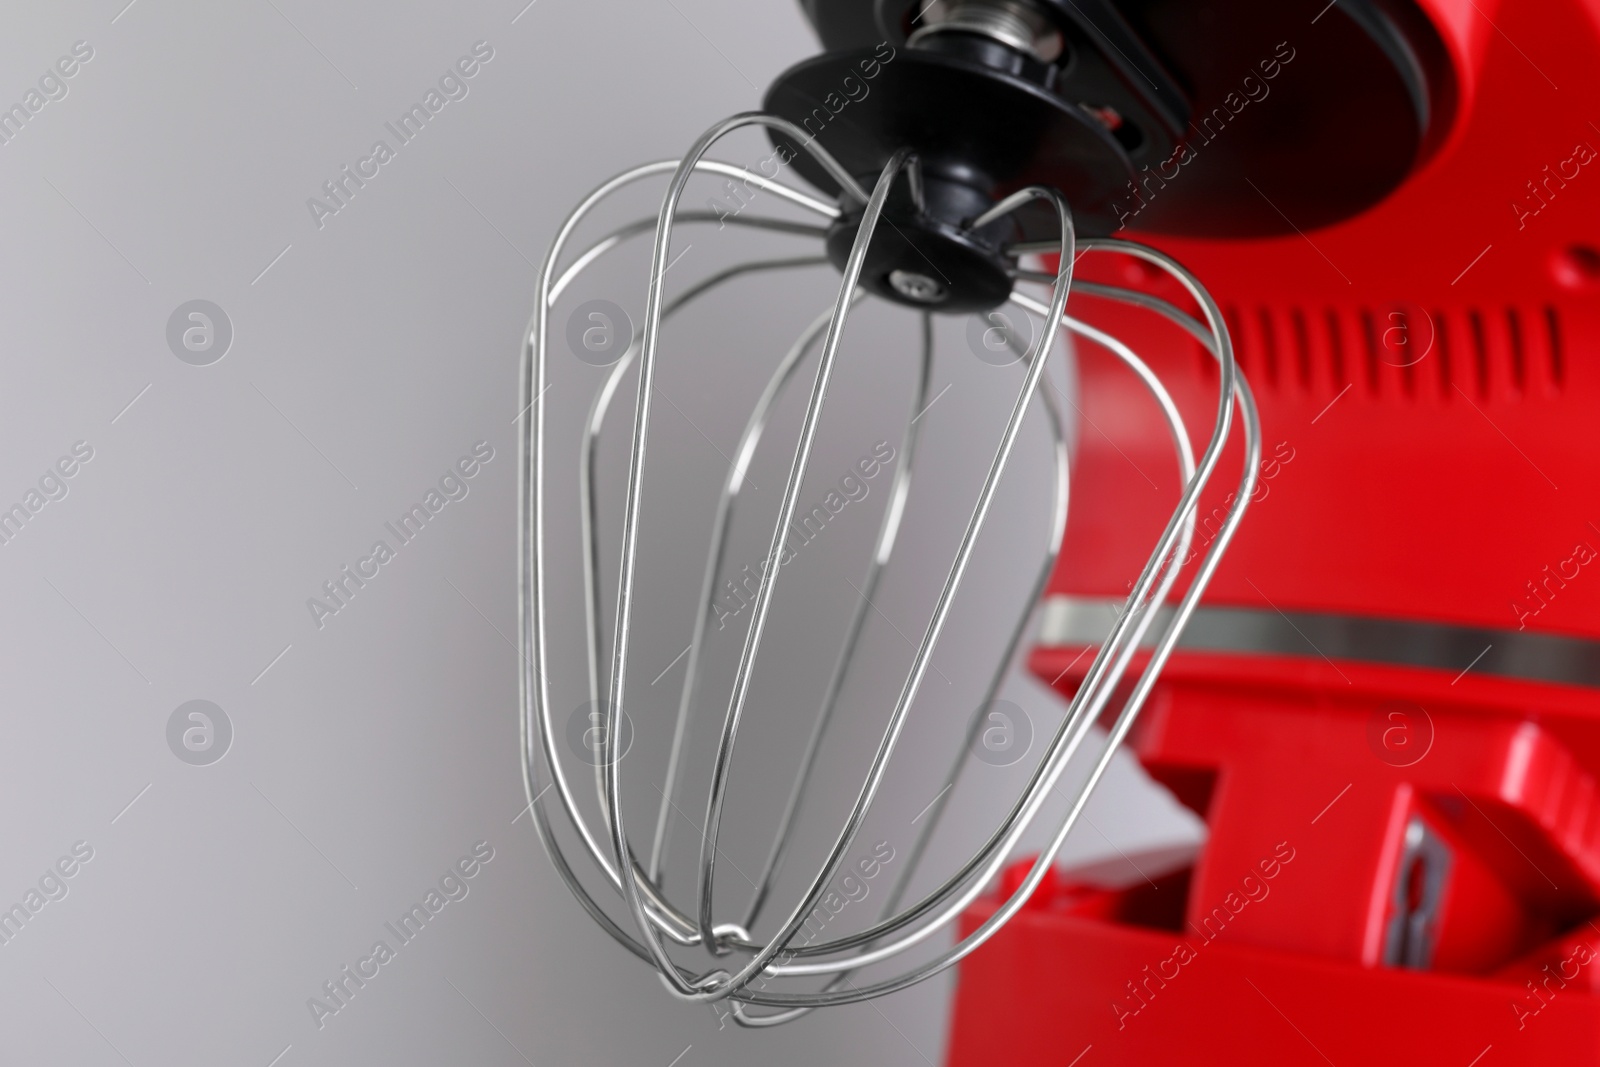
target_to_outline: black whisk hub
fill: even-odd
[[[823,54],[796,65],[779,77],[765,97],[764,109],[803,128],[852,174],[868,180],[902,147],[914,151],[925,174],[965,186],[993,202],[1030,184],[1052,186],[1068,196],[1080,234],[1105,236],[1117,227],[1116,203],[1136,174],[1128,149],[1114,134],[1120,118],[1093,114],[1053,93],[1029,74],[1046,77],[1050,69],[999,45],[961,34],[943,34],[934,47],[848,51]],[[774,132],[772,138],[802,177],[818,188],[837,196],[838,184],[788,136]],[[1060,232],[1052,210],[1018,212],[1017,239],[1048,240]],[[962,218],[944,218],[938,222],[959,228]]]
[[[957,314],[986,311],[1005,302],[1011,294],[1012,280],[1003,250],[1015,237],[1018,228],[1009,216],[976,231],[966,224],[993,205],[988,196],[970,186],[923,174],[916,180],[899,182],[885,205],[884,214],[870,244],[861,277],[862,287],[885,299],[921,310]],[[826,249],[830,259],[842,272],[861,224],[861,208],[846,211],[827,233]]]

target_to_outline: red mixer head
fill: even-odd
[[[1274,501],[1254,511],[1208,599],[1214,602],[1375,618],[1412,619],[1477,629],[1600,637],[1600,588],[1574,583],[1553,597],[1540,587],[1546,563],[1554,569],[1597,535],[1583,510],[1595,491],[1596,463],[1586,438],[1594,396],[1585,354],[1596,349],[1593,297],[1600,289],[1600,182],[1588,183],[1600,136],[1586,103],[1592,99],[1599,7],[1578,2],[1524,6],[1436,0],[1415,6],[1435,28],[1437,46],[1449,59],[1444,128],[1431,132],[1439,151],[1418,156],[1402,181],[1357,213],[1323,226],[1296,213],[1287,192],[1317,188],[1326,176],[1311,163],[1273,173],[1240,166],[1219,177],[1283,222],[1284,236],[1272,240],[1214,241],[1160,234],[1149,238],[1189,263],[1223,304],[1241,365],[1258,392],[1269,459],[1280,449],[1257,499]],[[1347,4],[1281,15],[1293,58],[1259,103],[1236,97],[1238,120],[1274,130],[1296,154],[1312,136],[1278,93],[1314,71],[1297,66]],[[1058,590],[1101,596],[1120,592],[1125,564],[1085,512],[1070,533]],[[1339,136],[1320,139],[1321,151],[1338,156],[1364,151],[1361,124],[1380,115],[1352,105]],[[1190,178],[1181,169],[1147,200],[1152,214]],[[1118,443],[1151,453],[1150,428]],[[1513,646],[1504,641],[1475,669],[1494,668]],[[1108,447],[1089,438],[1088,454]],[[1219,150],[1234,130],[1216,135]],[[1209,369],[1187,354],[1202,377]]]

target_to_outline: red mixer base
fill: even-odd
[[[1600,727],[1600,690],[1486,673],[1487,658],[1462,673],[1358,661],[1189,650],[1174,655],[1131,741],[1144,767],[1208,823],[1208,839],[1191,867],[1119,890],[1070,884],[1067,872],[1046,880],[1012,922],[961,965],[949,1064],[1440,1064],[1481,1067],[1515,1064],[1600,1064]],[[1043,648],[1034,653],[1033,669],[1069,693],[1085,658],[1070,648]],[[994,912],[993,897],[964,916],[963,935]],[[1019,866],[1007,874],[1002,892],[1016,885]]]
[[[948,1061],[954,1067],[1025,1064],[1095,1067],[1110,1064],[1211,1064],[1325,1067],[1435,1064],[1468,1067],[1600,1063],[1600,1001],[1570,984],[1564,989],[1553,979],[1540,1002],[1520,984],[1488,982],[1434,973],[1372,968],[1201,939],[1191,934],[1192,958],[1179,965],[1174,958],[1180,936],[1083,917],[1029,910],[1020,915],[962,966]],[[975,907],[962,931],[965,935],[990,912]]]

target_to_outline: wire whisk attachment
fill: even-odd
[[[534,824],[556,869],[582,907],[617,943],[655,968],[672,994],[690,1002],[727,1002],[741,1026],[773,1026],[816,1008],[880,997],[932,977],[979,948],[1015,914],[1041,882],[1141,709],[1241,521],[1260,466],[1259,422],[1218,307],[1200,282],[1160,251],[1113,238],[1079,239],[1066,197],[1048,185],[1030,185],[973,212],[943,210],[963,201],[908,148],[893,152],[869,189],[794,122],[749,112],[713,125],[681,160],[639,165],[598,186],[563,222],[544,261],[522,353],[518,579],[522,766]],[[927,810],[876,919],[848,933],[820,938],[808,923],[855,849],[903,736],[1030,409],[1041,408],[1052,439],[1051,520],[1025,610],[1018,616],[973,717],[948,725],[951,737],[974,736],[1026,637],[1065,530],[1070,482],[1066,419],[1042,381],[1052,356],[1067,358],[1063,332],[1105,348],[1138,377],[1169,425],[1183,491],[1106,639],[1003,818],[968,857],[920,880],[937,883],[911,900],[912,877],[932,854],[927,846],[949,803],[950,788]],[[746,904],[729,915],[713,907],[729,895],[721,847],[731,773],[761,702],[752,699],[757,664],[784,652],[766,640],[791,559],[785,544],[815,448],[847,321],[862,302],[885,299],[923,309],[921,353],[888,496],[858,602],[846,626],[809,735]],[[656,738],[671,738],[654,812],[625,797],[623,755],[634,691],[638,575],[662,322],[718,286],[747,273],[812,266],[827,261],[842,272],[835,300],[779,358],[728,461],[710,528],[684,677],[670,725],[652,711]],[[900,541],[933,358],[933,312],[997,306],[1002,300],[1048,323],[1021,355],[1017,391],[910,660],[842,820],[826,827],[822,855],[778,908],[775,886],[820,779],[818,752],[843,715],[841,691],[862,665],[857,655],[872,596]],[[579,441],[579,559],[553,560],[555,526],[575,517],[551,509],[546,493],[559,478],[550,462],[549,357],[552,309],[578,276],[628,240],[654,231],[641,337],[601,375]],[[815,354],[809,393],[750,601],[731,683],[713,693],[701,661],[727,562],[729,530],[775,404]],[[1072,294],[1134,306],[1176,323],[1216,357],[1220,389],[1210,441],[1198,457],[1169,390],[1134,350],[1116,337],[1065,313]],[[754,261],[720,271],[667,299],[665,285],[676,227],[714,221],[820,243],[813,255]],[[621,520],[609,641],[604,623],[596,441],[628,375],[637,377]],[[836,203],[705,156],[722,137],[751,126],[796,144],[839,190]],[[1191,567],[1190,582],[1171,612],[1162,611],[1190,553],[1200,496],[1216,470],[1237,418],[1244,440],[1243,472],[1222,529]],[[952,944],[941,936],[1011,861],[1053,794],[1068,799],[1025,877],[988,919]],[[814,225],[744,212],[731,216],[681,209],[686,186],[696,174],[737,179],[816,219]],[[1201,317],[1145,292],[1072,281],[1075,264],[1087,255],[1131,257],[1178,282]],[[658,216],[619,228],[575,255],[568,251],[580,223],[620,190],[663,177],[669,180]],[[569,754],[551,695],[552,675],[585,674],[600,745],[589,767]],[[550,649],[556,625],[575,614],[552,603],[552,573],[582,566],[587,671],[576,672]],[[672,820],[686,807],[700,817],[695,879],[670,896],[665,877]],[[1018,239],[1017,217],[1051,214],[1059,236],[1046,247]],[[1062,789],[1063,773],[1081,750],[1093,765],[1082,785]],[[703,781],[689,782],[682,767],[698,743],[710,761]],[[1026,269],[1023,257],[1040,251],[1060,257],[1054,274]],[[1017,281],[1049,283],[1048,300],[1015,290]],[[945,781],[959,779],[968,749],[962,744]],[[580,804],[580,774],[592,771],[592,795]],[[1141,668],[1130,670],[1141,645],[1151,649]],[[1115,711],[1103,735],[1093,728]]]

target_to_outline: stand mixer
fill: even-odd
[[[1459,829],[1484,789],[1509,808],[1495,756],[1584,762],[1549,733],[1487,726],[1456,773],[1465,804],[1436,803],[1411,781],[1445,762],[1448,713],[1423,709],[1445,667],[1479,672],[1448,684],[1483,720],[1528,717],[1527,703],[1472,688],[1490,675],[1571,682],[1525,667],[1554,646],[1492,640],[1474,664],[1444,661],[1506,620],[1476,606],[1479,578],[1379,583],[1373,510],[1327,516],[1343,464],[1370,474],[1398,415],[1324,433],[1320,452],[1277,435],[1285,417],[1312,428],[1392,386],[1410,397],[1451,384],[1414,471],[1373,480],[1433,492],[1390,500],[1389,535],[1463,511],[1436,474],[1483,418],[1501,322],[1518,389],[1554,388],[1567,411],[1585,373],[1567,357],[1590,321],[1545,291],[1582,292],[1600,276],[1600,256],[1580,241],[1558,241],[1536,313],[1514,312],[1492,324],[1449,301],[1495,279],[1493,226],[1454,278],[1415,284],[1387,252],[1404,206],[1435,227],[1488,181],[1461,152],[1489,112],[1480,92],[1507,53],[1495,10],[1471,0],[1340,0],[1327,6],[1123,0],[815,0],[804,7],[826,50],[777,78],[761,110],[716,123],[680,159],[638,166],[598,186],[562,224],[544,264],[523,349],[520,598],[523,768],[535,824],[556,868],[590,916],[685,1001],[725,1005],[740,1025],[761,1027],[902,989],[962,963],[951,1062],[1064,1061],[1090,1053],[1134,1063],[1178,1055],[1219,990],[1162,976],[1138,993],[1145,956],[1203,920],[1241,877],[1272,880],[1274,922],[1215,924],[1213,960],[1239,945],[1338,960],[1358,974],[1506,967],[1585,915],[1585,897],[1519,896],[1526,879],[1497,877],[1501,856],[1470,862],[1484,835]],[[921,317],[920,354],[888,500],[849,615],[814,625],[842,635],[748,900],[729,910],[719,843],[740,736],[763,711],[763,636],[783,600],[800,502],[851,313],[876,300]],[[829,262],[842,276],[830,307],[781,353],[726,463],[707,541],[683,554],[704,561],[676,714],[631,721],[643,683],[631,661],[657,364],[672,317],[733,279]],[[820,940],[809,925],[849,865],[902,738],[1030,412],[1054,442],[1053,515],[1030,596],[970,718],[942,724],[956,756],[878,916]],[[975,316],[984,346],[1013,351],[1020,383],[1003,425],[964,431],[992,456],[889,707],[857,708],[840,694],[864,667],[856,652],[899,541],[934,355],[935,316]],[[1131,735],[1148,769],[1209,824],[1198,862],[1134,890],[1070,883],[1054,860],[1119,744]],[[1038,624],[1030,666],[1068,701],[998,826],[911,904],[905,902],[949,793],[985,732],[1002,679]],[[547,441],[549,372],[582,271],[653,232],[640,335],[615,303],[585,303],[563,339],[592,373],[593,398],[575,441]],[[775,407],[813,359],[810,390],[758,566],[732,574],[727,546]],[[1272,840],[1286,799],[1309,793],[1335,764],[1350,793],[1366,778],[1387,821],[1318,851]],[[801,878],[780,879],[826,777],[817,768],[841,714],[875,723],[872,755]],[[821,243],[811,254],[749,260],[667,293],[677,227],[711,224]],[[558,521],[577,527],[586,670],[552,654],[550,531]],[[596,455],[611,407],[631,380],[634,407],[620,522],[606,528]],[[691,886],[669,892],[670,830],[688,788],[703,789]],[[1119,485],[1106,449],[1178,468],[1179,492],[1158,504]],[[558,672],[585,683],[591,757],[573,761],[550,691]],[[658,214],[575,240],[591,215],[639,183],[666,184]],[[1075,411],[1118,415],[1118,439],[1080,435],[1044,382],[1053,355],[1080,381]],[[625,793],[634,732],[668,761],[653,806]],[[756,129],[770,139],[772,173],[707,158],[729,134]],[[788,214],[686,207],[706,179]],[[726,686],[708,685],[702,663],[731,614],[738,657]],[[1593,47],[1597,10],[1568,2],[1568,52]],[[1523,628],[1600,636],[1600,625],[1529,609]],[[547,495],[574,482],[551,458],[558,443],[577,460],[577,507],[551,508]],[[1053,793],[1063,798],[1036,854],[1019,847]],[[1229,1053],[1259,1063],[1267,1045],[1230,1030]],[[1531,184],[1517,227],[1559,201]],[[1080,752],[1092,769],[1062,797],[1065,766]],[[1515,848],[1546,823],[1498,825]],[[1427,719],[1430,751],[1395,748]],[[1577,208],[1579,177],[1557,172],[1561,198]],[[1298,896],[1334,907],[1324,923],[1292,903]],[[1526,129],[1558,126],[1554,108],[1521,118]],[[594,788],[581,798],[572,771],[587,762]],[[1248,505],[1270,514],[1258,534],[1243,520]],[[718,603],[724,589],[743,590],[737,614]],[[1014,324],[1029,315],[1040,324],[1024,344]],[[1336,754],[1359,737],[1366,764]],[[1231,487],[1213,483],[1221,466],[1241,471]],[[1260,412],[1244,373],[1269,390]],[[1190,425],[1211,425],[1202,449],[1190,440]],[[1435,235],[1426,267],[1450,245]],[[1568,458],[1595,482],[1600,466]],[[698,750],[704,776],[682,771]]]

